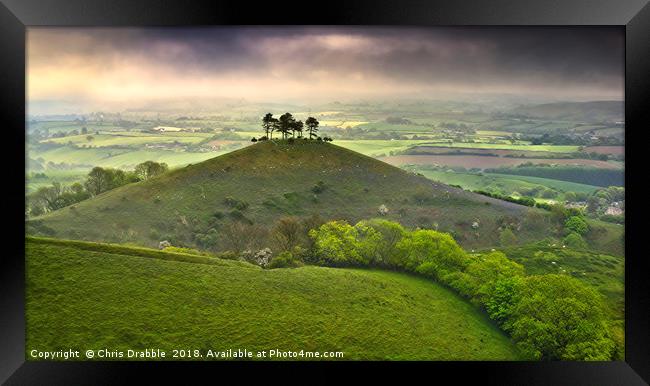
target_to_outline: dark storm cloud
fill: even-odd
[[[288,94],[298,97],[309,88],[320,87],[324,96],[337,92],[352,96],[356,93],[387,95],[394,93],[427,93],[433,90],[455,90],[459,92],[500,92],[556,95],[560,97],[610,96],[621,100],[623,91],[623,29],[616,27],[442,27],[433,28],[385,27],[208,27],[204,28],[127,28],[31,29],[28,35],[30,41],[29,62],[35,73],[63,62],[71,72],[76,65],[101,72],[108,83],[107,73],[125,81],[145,67],[161,82],[183,78],[189,89],[200,88],[199,82],[209,82],[217,88],[222,80],[228,79],[223,88],[235,93],[238,82],[242,83],[242,93],[254,94],[254,83],[266,88],[286,87]],[[145,75],[136,80],[143,83]]]
[[[167,29],[143,31],[140,35],[136,49],[145,50],[152,40],[191,45],[193,55],[169,57],[162,54],[156,59],[165,60],[179,68],[196,67],[202,70],[243,68],[263,70],[271,58],[285,60],[288,67],[308,71],[316,67],[327,66],[343,73],[356,70],[403,79],[411,79],[419,81],[445,80],[460,81],[486,79],[509,82],[513,76],[518,82],[530,77],[573,83],[596,82],[617,86],[622,79],[623,69],[623,33],[620,28],[600,27],[567,27],[429,28],[243,28]],[[379,50],[363,45],[338,47],[334,44],[328,45],[317,39],[333,35],[341,35],[366,39],[378,46]],[[266,56],[254,48],[256,43],[264,44],[274,41]],[[305,40],[299,51],[294,50],[291,43],[301,39]],[[348,53],[349,57],[341,57],[340,52]]]

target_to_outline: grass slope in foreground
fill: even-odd
[[[344,359],[440,360],[516,360],[521,358],[513,343],[477,309],[450,291],[428,280],[398,273],[371,270],[312,267],[266,270],[241,262],[217,259],[208,263],[205,257],[196,257],[198,262],[180,262],[173,259],[192,260],[191,255],[170,254],[154,250],[124,247],[81,242],[28,238],[27,243],[27,349],[52,350],[71,348],[80,350],[105,348],[115,350],[158,348],[169,351],[180,348],[206,350],[247,349],[251,351],[274,349],[300,351],[344,351]]]

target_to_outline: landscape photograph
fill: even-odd
[[[617,27],[502,27],[226,26],[222,27],[27,27],[25,149],[26,360],[64,360],[443,361],[623,361],[625,351],[624,242],[625,198],[624,29]]]

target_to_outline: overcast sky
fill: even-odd
[[[216,98],[243,98],[250,101],[307,103],[382,98],[419,98],[452,99],[457,95],[507,94],[544,96],[551,99],[582,100],[623,99],[624,53],[624,37],[622,28],[602,27],[502,27],[498,28],[464,27],[411,28],[401,27],[281,27],[129,28],[30,28],[28,32],[28,97],[30,104],[55,106],[59,104],[82,110],[104,107],[134,107],[171,98],[203,99]]]

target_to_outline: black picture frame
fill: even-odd
[[[295,4],[283,4],[276,2],[145,0],[0,0],[0,111],[4,143],[2,154],[5,178],[2,205],[6,239],[3,246],[0,276],[0,380],[10,384],[116,384],[126,382],[135,373],[149,377],[146,383],[153,383],[155,378],[188,380],[188,376],[205,373],[213,380],[227,381],[222,373],[234,371],[241,381],[251,376],[265,376],[280,370],[294,374],[284,379],[296,378],[296,370],[303,372],[302,380],[323,380],[335,374],[329,370],[362,370],[359,375],[408,379],[415,371],[434,380],[450,379],[457,382],[472,380],[488,384],[638,385],[650,383],[650,280],[646,279],[646,258],[642,238],[646,200],[643,193],[644,173],[642,152],[650,118],[647,100],[650,88],[650,8],[647,0],[570,0],[426,1],[408,0],[303,2]],[[24,191],[23,179],[25,140],[25,31],[28,26],[169,26],[218,24],[269,25],[435,25],[613,25],[625,28],[626,39],[625,70],[626,169],[625,174],[627,208],[625,241],[626,249],[625,281],[626,303],[626,358],[624,362],[504,362],[332,363],[223,363],[25,362],[25,282],[24,247]]]

